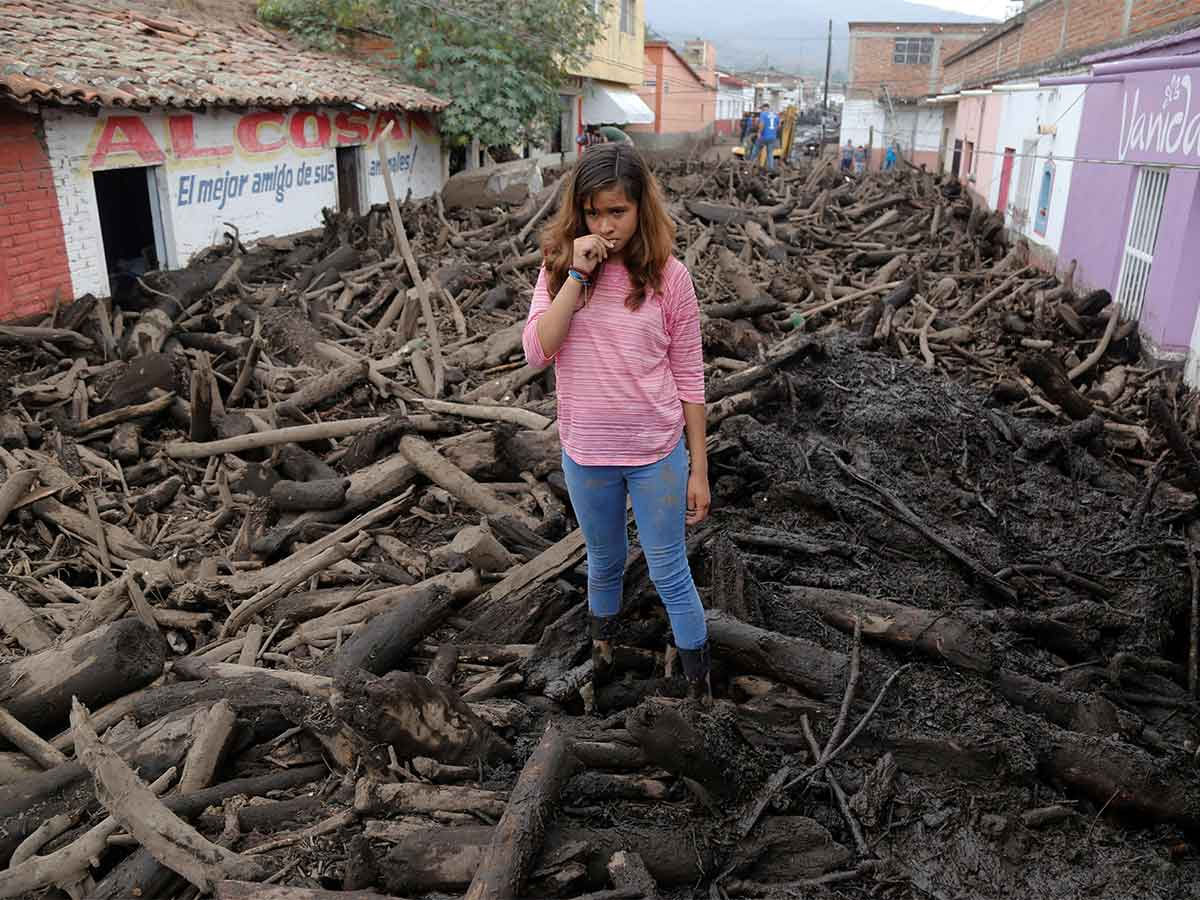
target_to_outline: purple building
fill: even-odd
[[[1200,383],[1200,335],[1196,331],[1200,292],[1200,43],[1200,28],[1161,39],[1085,58],[1093,66],[1085,96],[1059,259],[1078,259],[1077,281],[1084,287],[1109,289],[1126,318],[1138,318],[1146,353],[1159,361],[1187,361],[1186,378],[1193,385]]]

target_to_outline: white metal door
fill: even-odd
[[[1011,202],[1012,210],[1011,225],[1024,234],[1029,221],[1028,211],[1030,207],[1034,169],[1037,153],[1038,143],[1037,139],[1025,139],[1022,144],[1017,191]]]
[[[1138,172],[1130,221],[1116,297],[1123,319],[1138,319],[1143,307],[1154,254],[1169,174],[1166,168],[1141,167]]]

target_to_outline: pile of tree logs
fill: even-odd
[[[1048,274],[956,185],[911,169],[848,180],[828,162],[766,178],[737,163],[660,165],[703,314],[716,512],[688,541],[709,612],[717,701],[711,709],[685,702],[681,676],[665,671],[667,627],[639,550],[630,557],[617,683],[591,692],[582,544],[561,476],[553,374],[524,364],[520,335],[539,261],[537,231],[558,202],[556,182],[513,209],[444,210],[441,198],[380,206],[361,217],[330,214],[320,234],[243,244],[235,233],[181,271],[145,275],[135,296],[80,300],[36,326],[3,326],[0,515],[5,532],[0,624],[7,652],[0,670],[0,898],[54,889],[75,898],[214,896],[242,900],[345,900],[464,892],[473,900],[542,896],[632,900],[704,884],[714,897],[844,889],[931,895],[916,856],[947,818],[927,798],[960,783],[993,798],[986,815],[962,811],[958,827],[1012,842],[1038,828],[1124,841],[1123,824],[1152,824],[1173,840],[1200,825],[1200,793],[1189,765],[1200,738],[1197,674],[1200,582],[1191,533],[1200,481],[1194,446],[1200,406],[1171,373],[1140,364],[1136,333],[1105,293],[1076,291],[1072,268]],[[995,733],[950,722],[993,704]],[[1041,546],[1026,548],[1021,515],[1051,523]],[[1179,875],[1122,875],[1143,896]],[[1103,546],[1085,571],[1076,545]]]

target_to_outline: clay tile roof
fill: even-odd
[[[289,106],[359,104],[369,109],[442,110],[449,102],[391,78],[378,69],[352,59],[311,51],[261,26],[214,21],[190,22],[164,15],[151,17],[80,0],[0,0],[0,99],[23,104],[32,103],[110,107]]]

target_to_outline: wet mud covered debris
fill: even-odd
[[[1077,289],[1069,262],[1056,276],[1031,266],[1028,248],[952,182],[907,169],[846,180],[826,162],[766,177],[742,166],[698,157],[658,162],[703,311],[713,517],[688,534],[689,556],[709,613],[715,705],[683,701],[683,681],[665,674],[666,622],[636,543],[627,570],[616,684],[590,695],[583,548],[560,475],[553,376],[523,365],[519,335],[538,263],[537,226],[554,207],[556,185],[510,209],[443,209],[436,199],[399,205],[416,272],[384,206],[357,217],[330,213],[320,234],[243,244],[234,232],[181,273],[151,273],[131,296],[83,300],[0,336],[0,459],[3,463],[0,702],[33,736],[0,715],[0,896],[191,897],[199,890],[238,900],[373,900],[377,897],[617,897],[1170,898],[1197,896],[1198,716],[1192,647],[1199,576],[1194,559],[1200,401],[1173,373],[1142,364],[1135,331],[1104,293]],[[108,754],[74,755],[92,728],[145,783],[183,774],[187,785],[131,809],[110,787],[128,782]],[[184,860],[129,837],[152,820]]]

